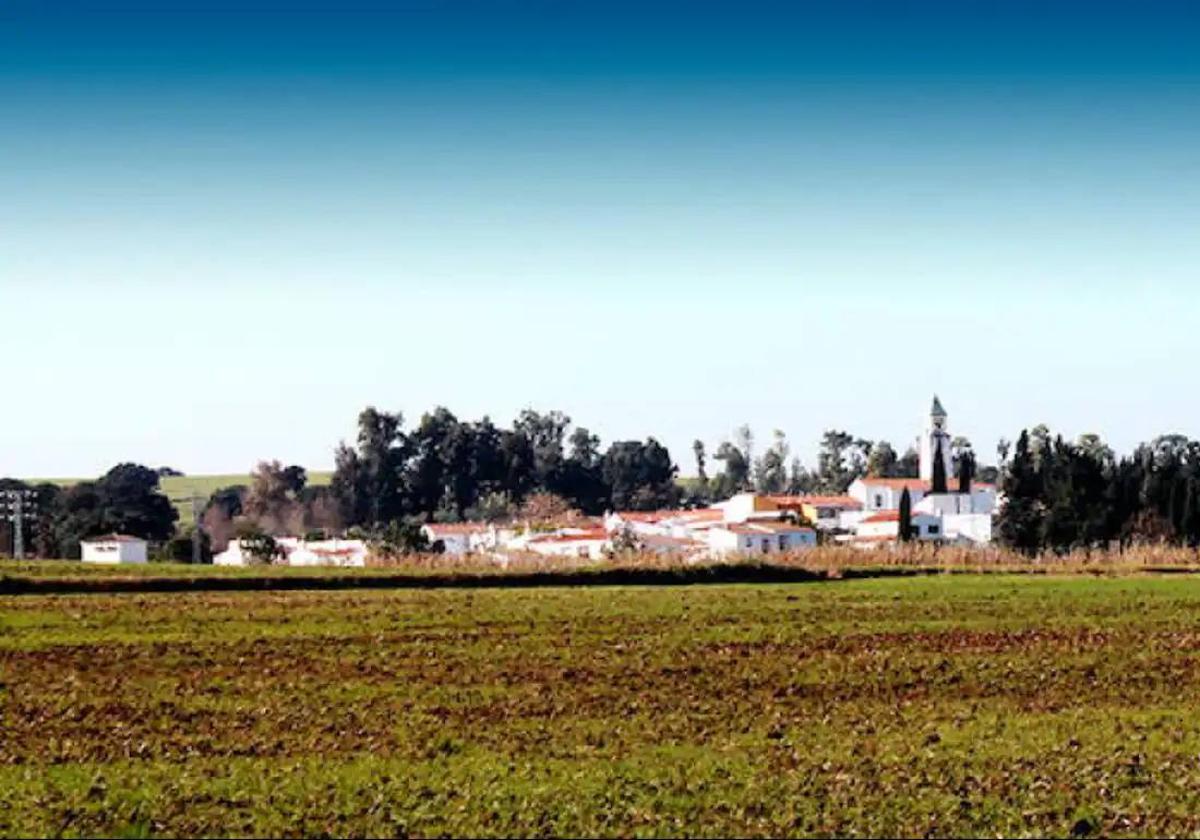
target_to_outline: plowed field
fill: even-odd
[[[789,585],[495,590],[16,596],[0,599],[0,835],[766,835],[1195,834],[1200,831],[1200,580],[1190,577],[1109,579],[959,576]]]

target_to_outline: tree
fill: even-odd
[[[865,476],[870,453],[874,446],[871,441],[855,437],[843,431],[829,430],[824,433],[819,449],[817,476],[818,489],[822,492],[837,494],[845,493],[850,484],[856,479]]]
[[[159,478],[157,471],[138,464],[124,463],[113,468],[95,483],[94,487],[97,515],[96,525],[100,531],[82,536],[93,536],[97,533],[120,533],[138,537],[154,542],[163,542],[172,536],[178,515],[170,501],[158,491]]]
[[[599,438],[582,427],[578,427],[571,433],[569,455],[562,465],[555,489],[578,509],[590,515],[602,514],[609,502],[609,494],[601,473]]]
[[[270,565],[285,558],[286,554],[274,537],[256,528],[250,528],[242,532],[240,539],[241,547],[255,565]]]
[[[1003,479],[1003,491],[1005,503],[1000,512],[998,531],[1003,542],[1015,549],[1033,555],[1041,548],[1043,505],[1041,499],[1042,483],[1030,449],[1030,433],[1022,431]]]
[[[901,541],[906,543],[911,541],[913,536],[912,515],[912,505],[911,494],[906,486],[902,493],[899,506],[899,537]]]
[[[251,483],[241,502],[242,514],[259,529],[274,535],[287,535],[301,532],[305,525],[305,510],[301,499],[307,480],[306,470],[298,466],[285,467],[277,460],[259,462],[251,475]]]
[[[737,446],[725,440],[720,444],[714,457],[723,463],[723,471],[715,480],[715,485],[713,493],[715,497],[724,498],[749,488],[751,467],[747,454]]]
[[[571,424],[571,418],[559,411],[551,411],[543,414],[531,409],[524,409],[514,423],[514,432],[528,439],[533,458],[534,483],[536,487],[553,491],[556,487],[555,481],[563,462],[564,437],[566,428]]]
[[[871,448],[866,465],[866,475],[875,478],[885,478],[896,477],[898,473],[899,459],[895,450],[888,441],[878,441]]]
[[[412,554],[429,553],[440,553],[445,550],[441,541],[431,544],[424,529],[424,524],[419,517],[409,517],[404,519],[394,520],[375,532],[369,541],[374,552],[379,556],[390,559]]]
[[[516,513],[516,517],[526,525],[534,528],[547,527],[561,524],[568,520],[578,517],[578,513],[572,508],[568,500],[549,492],[542,491],[532,494],[526,498]]]
[[[974,478],[976,470],[976,466],[974,453],[970,449],[966,449],[959,455],[958,462],[958,476],[959,480],[958,489],[959,493],[967,494],[971,493]]]
[[[651,510],[675,506],[681,493],[675,482],[676,469],[666,448],[651,437],[644,442],[624,441],[613,443],[603,457],[601,469],[604,480],[611,490],[612,505],[615,510]]]
[[[944,494],[948,492],[948,484],[942,439],[939,436],[934,454],[931,493],[936,494]]]
[[[697,474],[698,478],[701,483],[707,483],[708,479],[705,468],[706,464],[705,445],[700,439],[695,439],[692,446],[697,468]]]
[[[410,443],[402,428],[403,418],[401,414],[387,414],[370,406],[359,415],[357,449],[342,444],[337,448],[335,459],[335,471],[331,484],[331,491],[338,502],[342,518],[349,525],[378,525],[404,515],[409,508],[408,467]]]
[[[791,495],[803,495],[813,493],[818,483],[817,477],[804,467],[799,458],[793,458],[792,460],[787,493]]]
[[[755,485],[758,492],[766,494],[781,494],[787,489],[788,483],[787,461],[790,450],[785,434],[780,430],[774,430],[773,443],[760,458],[755,465]]]

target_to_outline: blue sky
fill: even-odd
[[[0,475],[93,475],[122,459],[173,465],[191,472],[243,471],[263,457],[325,467],[367,403],[417,416],[437,404],[506,422],[521,407],[560,408],[608,440],[657,434],[688,472],[693,437],[713,444],[748,422],[764,442],[777,426],[810,461],[821,431],[832,426],[905,445],[935,392],[986,458],[997,438],[1042,421],[1071,435],[1095,430],[1123,449],[1163,431],[1200,435],[1200,403],[1189,368],[1200,347],[1200,8],[1185,4],[413,3],[386,4],[18,3],[0,7],[0,347],[16,364],[3,424]]]

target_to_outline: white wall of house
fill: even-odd
[[[913,512],[912,521],[914,533],[919,539],[939,539],[944,538],[942,518],[934,515]],[[855,535],[859,537],[897,537],[899,533],[899,519],[889,519],[875,522],[864,520],[857,527]]]
[[[317,566],[364,567],[370,550],[363,540],[330,540],[306,542],[295,537],[280,537],[275,539],[284,556],[276,562],[282,565],[297,566]],[[213,556],[213,564],[221,566],[252,566],[256,561],[245,548],[242,540],[231,540],[226,550]]]
[[[898,510],[903,492],[903,486],[896,486],[890,483],[877,482],[862,478],[854,480],[847,493],[864,505],[864,511],[871,512],[886,510]],[[909,485],[910,498],[914,506],[925,496],[925,490],[920,486]]]
[[[530,540],[525,546],[526,550],[544,556],[567,557],[576,557],[594,559],[602,559],[610,544],[608,539],[563,539],[556,537]]]
[[[443,543],[445,555],[460,556],[468,553],[471,549],[471,534],[464,531],[457,531],[449,532],[445,530],[436,528],[436,526],[424,525],[422,530],[431,545],[439,540]]]
[[[993,530],[993,518],[991,514],[968,513],[959,515],[947,515],[942,518],[947,538],[977,544],[986,544],[991,542]]]
[[[975,514],[992,514],[995,509],[996,494],[994,488],[987,486],[976,486],[968,495],[954,492],[943,494],[928,494],[913,506],[914,511],[918,511],[946,515]]]
[[[85,541],[81,543],[81,562],[101,564],[115,564],[124,563],[143,564],[148,561],[147,541],[131,538],[105,540],[103,539]]]
[[[804,528],[788,529],[770,529],[756,530],[752,528],[727,528],[718,526],[708,530],[707,539],[710,549],[716,554],[756,554],[798,550],[814,547],[816,543],[816,533],[811,529]]]

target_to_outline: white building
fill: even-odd
[[[603,559],[612,545],[610,535],[604,528],[590,530],[578,529],[569,529],[559,532],[535,535],[525,539],[520,547],[527,551],[545,556],[584,558],[596,560]]]
[[[708,543],[711,550],[715,555],[740,554],[765,554],[813,548],[817,542],[815,529],[783,521],[752,521],[740,523],[728,523],[709,528],[707,532]]]
[[[856,530],[855,538],[886,538],[899,539],[899,511],[881,511],[869,515],[860,522]],[[911,519],[914,539],[927,540],[942,540],[944,537],[942,517],[935,515],[914,512]]]
[[[945,476],[949,479],[953,475],[951,467],[951,442],[947,426],[948,416],[938,397],[934,395],[929,421],[920,439],[919,455],[920,461],[919,477],[926,482],[933,482],[935,463],[940,455]]]
[[[960,482],[953,472],[946,411],[935,395],[928,424],[920,440],[920,478],[860,478],[851,484],[848,494],[862,504],[865,516],[854,529],[857,544],[886,542],[898,536],[898,513],[905,490],[909,494],[915,527],[919,521],[918,538],[970,544],[990,543],[992,536],[992,517],[997,508],[997,494],[995,485],[971,482],[967,492],[959,492]],[[933,493],[934,465],[940,456],[945,469],[946,493]]]
[[[365,567],[369,552],[367,544],[361,540],[327,540],[307,542],[294,537],[279,537],[275,540],[282,556],[275,561],[277,565],[308,566]],[[248,566],[257,563],[242,540],[231,540],[225,551],[213,555],[213,564],[221,566]]]
[[[111,534],[92,538],[81,541],[81,560],[86,563],[109,564],[129,563],[142,564],[147,563],[147,542],[139,538],[117,534]]]
[[[486,552],[495,550],[505,536],[493,525],[474,522],[465,523],[431,523],[424,525],[422,529],[431,545],[441,541],[444,554],[455,556],[461,556],[469,553]]]

